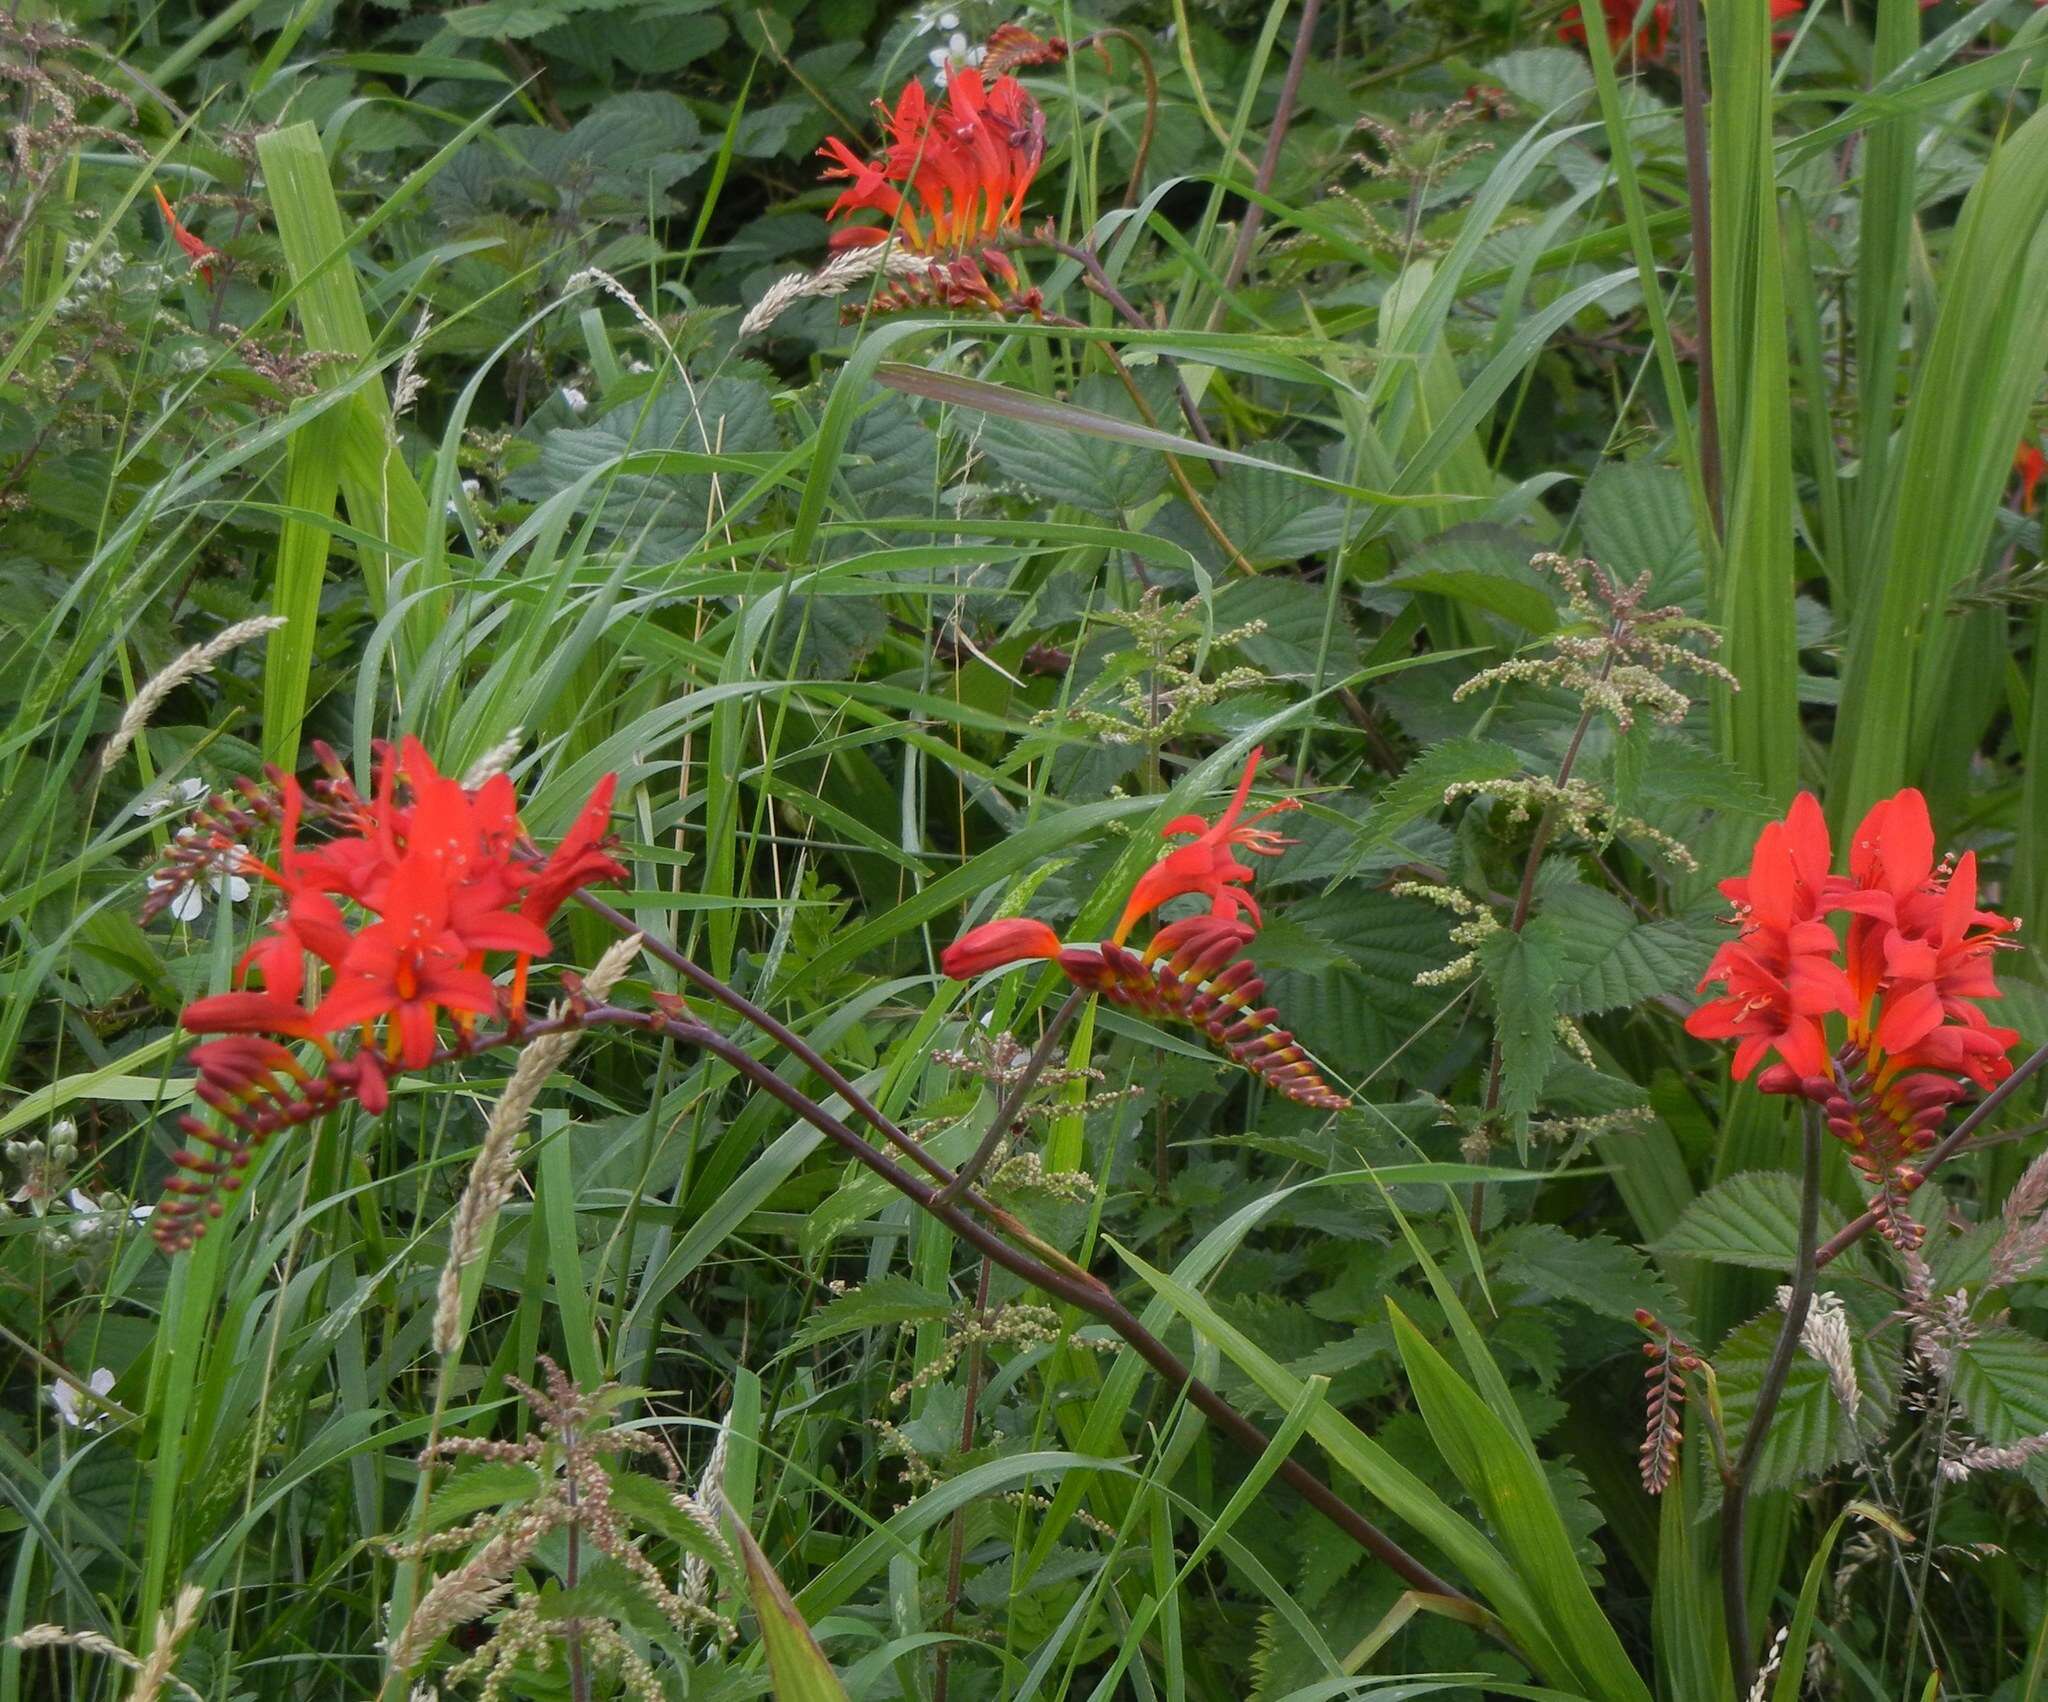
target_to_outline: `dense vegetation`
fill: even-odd
[[[0,14],[0,918],[0,1698],[1414,1697],[2048,1700],[2048,1169],[2039,1117],[2048,978],[2024,919],[2048,909],[2048,651],[2038,497],[2048,298],[2048,16],[2025,0],[1603,0],[1596,18],[1533,0],[882,11],[862,0],[488,0],[452,7],[31,1]]]

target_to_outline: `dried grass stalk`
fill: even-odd
[[[101,757],[100,766],[103,773],[115,766],[166,699],[180,686],[209,671],[221,658],[244,643],[286,625],[285,616],[257,616],[229,626],[209,640],[189,648],[143,685],[129,706]]]
[[[456,1210],[449,1255],[439,1281],[432,1339],[436,1352],[444,1356],[457,1350],[462,1337],[461,1280],[463,1271],[480,1254],[484,1236],[510,1194],[518,1171],[518,1138],[543,1087],[573,1049],[578,1037],[572,1030],[540,1036],[523,1049],[506,1088],[493,1111],[467,1183]],[[624,974],[638,952],[641,937],[636,934],[609,947],[582,984],[585,997],[601,1001]]]
[[[802,300],[836,297],[879,275],[902,279],[924,276],[930,267],[924,259],[904,252],[892,241],[849,249],[835,256],[819,271],[792,273],[772,284],[741,322],[737,335],[743,339],[768,329],[780,315]]]

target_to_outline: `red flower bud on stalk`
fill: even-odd
[[[1253,750],[1229,805],[1213,824],[1194,814],[1177,818],[1162,829],[1163,838],[1191,841],[1171,851],[1139,879],[1111,938],[1098,944],[1066,944],[1043,922],[1014,917],[985,923],[960,936],[940,957],[943,971],[956,980],[1028,960],[1053,960],[1074,985],[1144,1015],[1188,1023],[1222,1052],[1290,1099],[1317,1109],[1342,1109],[1350,1101],[1327,1083],[1290,1032],[1276,1026],[1277,1010],[1261,1004],[1265,982],[1241,952],[1256,936],[1261,912],[1244,887],[1255,871],[1232,855],[1234,846],[1260,856],[1278,856],[1290,842],[1254,823],[1299,804],[1286,799],[1246,817],[1243,812],[1262,751]],[[1210,910],[1160,926],[1141,952],[1123,944],[1137,922],[1182,896],[1202,896]]]

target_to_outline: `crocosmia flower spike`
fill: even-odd
[[[528,967],[551,950],[547,924],[563,903],[584,886],[625,876],[604,848],[615,777],[604,777],[556,851],[544,857],[523,834],[512,781],[501,773],[471,787],[440,773],[416,739],[379,748],[373,797],[363,799],[332,752],[318,746],[328,773],[309,787],[273,769],[266,785],[244,781],[240,799],[211,798],[177,837],[149,888],[144,919],[169,906],[186,886],[225,871],[270,884],[280,903],[237,967],[238,989],[196,1000],[181,1015],[187,1032],[221,1036],[193,1050],[197,1097],[221,1116],[225,1130],[193,1115],[180,1120],[190,1145],[173,1155],[180,1169],[153,1221],[159,1243],[173,1251],[197,1238],[265,1139],[353,1099],[375,1114],[385,1108],[389,1076],[462,1054],[480,1043],[479,1020],[495,1021],[514,1034],[524,1025]],[[246,843],[268,826],[278,833],[274,862],[265,862]],[[510,962],[503,985],[488,967],[493,957]],[[309,825],[324,834],[318,844],[305,843]],[[287,1041],[311,1046],[304,1058]]]
[[[1267,816],[1299,806],[1289,799],[1245,817],[1245,807],[1261,752],[1252,751],[1229,806],[1213,824],[1193,815],[1178,818],[1163,829],[1164,838],[1191,840],[1168,853],[1139,880],[1111,939],[1094,944],[1068,944],[1043,922],[1025,918],[998,919],[968,931],[942,953],[941,968],[957,980],[1033,959],[1054,962],[1074,985],[1148,1017],[1183,1022],[1197,1029],[1211,1044],[1289,1099],[1320,1110],[1342,1109],[1350,1101],[1327,1082],[1290,1032],[1276,1026],[1277,1010],[1261,1003],[1265,982],[1242,952],[1256,937],[1261,913],[1245,887],[1254,870],[1234,857],[1233,846],[1261,856],[1278,856],[1289,842],[1255,823]],[[1140,951],[1124,944],[1136,924],[1175,898],[1204,897],[1209,910],[1162,925]]]
[[[1003,305],[983,270],[984,265],[1014,287],[1016,269],[995,244],[1018,228],[1024,200],[1044,155],[1044,113],[1020,82],[1006,73],[988,77],[977,67],[955,65],[938,103],[915,78],[905,85],[893,109],[878,102],[885,140],[877,156],[864,159],[839,138],[829,138],[818,152],[829,162],[823,177],[848,184],[828,210],[828,220],[872,212],[881,221],[844,224],[831,239],[835,250],[894,241],[898,249],[928,261],[922,289],[877,305],[913,305],[912,298],[954,305]]]
[[[1872,1204],[1885,1235],[1904,1248],[1917,1246],[1924,1233],[1905,1210],[1908,1197],[1924,1178],[1912,1161],[1934,1143],[1951,1106],[1974,1087],[1986,1090],[2009,1075],[2017,1031],[1990,1023],[1980,1003],[1998,997],[1992,954],[2017,923],[1980,906],[1975,853],[1939,863],[1925,798],[1909,788],[1873,806],[1851,838],[1848,877],[1831,874],[1832,848],[1818,802],[1802,793],[1785,819],[1761,830],[1747,874],[1722,882],[1738,934],[1719,949],[1700,985],[1724,989],[1695,1009],[1685,1025],[1697,1037],[1735,1040],[1732,1074],[1754,1079],[1764,1092],[1798,1094],[1820,1104],[1852,1163],[1876,1191]],[[1846,941],[1836,933],[1835,916],[1847,916]]]

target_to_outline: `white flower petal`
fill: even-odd
[[[170,903],[169,912],[177,921],[190,923],[203,914],[205,901],[203,892],[196,882],[185,886]]]

